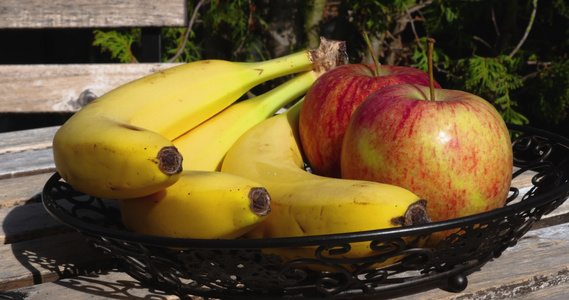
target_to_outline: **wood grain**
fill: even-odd
[[[22,177],[11,178],[0,180],[0,209],[7,207],[19,206],[27,203],[40,201],[39,195],[43,187],[47,181],[52,175],[54,173],[46,173]]]
[[[1,134],[0,155],[10,153],[29,151],[51,148],[54,135],[59,128],[59,126],[51,126],[53,127],[48,127],[26,130],[22,130],[3,133]]]
[[[4,65],[0,67],[0,112],[76,112],[89,101],[123,84],[161,70],[179,65],[178,63],[141,63],[139,64],[81,64],[59,65]]]
[[[12,178],[32,175],[52,172],[56,172],[53,156],[53,152],[51,148],[46,149],[42,149],[29,152],[21,152],[5,154],[0,156],[0,179],[8,178]]]
[[[547,294],[550,289],[552,296],[560,291],[554,287],[569,287],[569,253],[567,249],[569,245],[569,224],[562,224],[528,232],[515,246],[508,249],[498,258],[482,267],[480,271],[471,274],[468,278],[469,285],[462,293],[451,293],[436,289],[415,295],[409,299],[425,300],[430,299],[450,300],[503,299],[523,297],[527,299],[547,299],[536,296]],[[569,296],[569,292],[565,291],[565,300]],[[400,298],[407,299],[408,295]]]
[[[468,277],[469,284],[465,291],[458,293],[453,293],[437,289],[432,289],[421,293],[407,294],[403,291],[399,297],[394,297],[390,299],[440,300],[515,299],[567,299],[569,283],[569,253],[565,250],[569,245],[569,224],[564,224],[529,232],[517,245],[505,251],[502,256],[490,262]],[[147,292],[137,282],[123,273],[112,271],[103,271],[88,275],[79,275],[69,279],[64,278],[54,282],[11,290],[12,294],[17,294],[23,299],[45,299],[37,296],[49,295],[58,299],[102,299],[106,298],[139,299]],[[174,296],[159,293],[151,299],[179,299]],[[203,299],[199,297],[190,297],[195,300]],[[13,266],[8,265],[8,270],[13,270]],[[148,291],[148,296],[152,292],[157,291]],[[43,274],[50,273],[44,270]],[[124,293],[131,295],[127,297]]]
[[[184,27],[187,22],[187,10],[186,1],[182,0],[123,0],[119,1],[107,0],[52,0],[48,1],[38,0],[2,0],[0,4],[0,28],[10,28],[14,29],[29,28],[93,28],[116,27]]]
[[[47,180],[54,173],[51,141],[58,127],[52,127],[0,134],[0,218],[2,226],[0,233],[0,297],[19,297],[16,299],[103,299],[107,298],[136,299],[146,298],[172,300],[176,297],[145,289],[124,273],[111,271],[116,269],[109,262],[108,258],[87,244],[85,237],[54,219],[46,212],[39,200],[38,194]],[[535,225],[547,223],[547,227],[532,229],[515,245],[468,277],[469,285],[462,293],[451,293],[438,289],[433,289],[411,295],[406,291],[398,299],[441,299],[445,300],[474,299],[566,299],[569,295],[566,290],[569,286],[569,220],[569,203],[565,203]],[[513,184],[525,192],[529,186],[532,174],[528,173],[513,180]],[[548,222],[554,219],[560,219],[555,222]]]
[[[0,134],[1,143],[0,144],[0,179],[13,178],[38,174],[49,173],[55,172],[55,165],[53,160],[52,143],[53,138],[59,126],[40,128],[36,129],[8,132]],[[4,198],[0,193],[0,201]]]
[[[63,300],[96,300],[119,299],[142,300],[150,299],[155,300],[177,300],[181,298],[141,286],[141,284],[125,273],[113,270],[111,271],[62,279],[57,281],[13,290],[8,292],[0,293],[0,300],[4,296],[9,297],[5,299],[37,300],[52,299]],[[192,297],[191,300],[205,300],[201,297]]]
[[[86,274],[108,269],[108,257],[95,249],[88,244],[84,236],[76,232],[72,232],[16,243],[0,245],[0,265],[2,265],[2,272],[0,272],[0,292],[47,282],[52,282],[62,278]]]
[[[0,244],[9,244],[51,235],[57,234],[61,232],[69,232],[71,228],[51,216],[39,200],[34,203],[27,203],[23,205],[0,208],[0,220],[3,220],[0,229]],[[88,218],[94,220],[99,220],[105,218],[99,213],[88,210],[84,210],[80,212],[82,218]],[[119,209],[118,201],[105,199],[104,202],[107,208]],[[65,209],[72,210],[73,204],[63,200],[60,204]]]

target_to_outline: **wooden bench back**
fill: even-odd
[[[118,86],[151,73],[174,66],[174,64],[156,63],[120,64],[71,64],[25,65],[18,64],[0,65],[0,113],[61,112],[74,112],[81,108],[84,104]],[[187,4],[185,0],[54,0],[47,1],[39,0],[3,0],[0,4],[0,30],[30,29],[77,28],[117,28],[140,27],[144,28],[181,27],[187,26]]]
[[[158,63],[138,63],[136,64],[82,64],[60,65],[8,65],[0,66],[0,112],[19,112],[23,113],[36,112],[75,112],[93,99],[109,91],[114,88],[138,78],[173,66],[178,64]]]
[[[129,27],[172,27],[185,26],[187,17],[187,5],[185,0],[58,0],[3,0],[0,4],[0,29],[47,28],[106,28]]]

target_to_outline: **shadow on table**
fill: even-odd
[[[49,299],[58,295],[64,296],[66,292],[64,288],[69,288],[71,295],[76,291],[83,292],[96,298],[107,299],[168,299],[165,294],[142,287],[138,281],[119,271],[117,263],[108,256],[93,248],[84,236],[67,226],[54,219],[44,208],[38,195],[30,199],[23,205],[2,209],[7,212],[2,223],[6,251],[0,255],[4,255],[2,267],[3,271],[0,277],[0,299],[26,299],[32,292],[37,298],[44,292]]]

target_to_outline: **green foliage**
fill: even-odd
[[[163,40],[164,48],[162,60],[164,62],[168,61],[175,56],[184,43],[184,40],[187,28],[164,28],[161,33]],[[172,61],[175,62],[185,62],[196,61],[201,59],[201,47],[192,41],[196,38],[195,32],[192,30],[189,35],[189,39],[181,53],[182,54]]]
[[[532,0],[456,0],[408,1],[404,0],[386,1],[342,1],[344,12],[350,12],[349,20],[359,30],[367,30],[381,39],[380,58],[394,62],[427,70],[426,37],[435,38],[434,64],[435,78],[444,88],[464,90],[476,94],[494,104],[506,121],[519,124],[527,124],[531,120],[550,123],[557,123],[567,120],[569,107],[569,60],[565,56],[569,49],[569,3],[563,0],[553,0],[549,2]],[[530,17],[536,11],[536,19]],[[360,46],[352,43],[349,47]]]
[[[230,57],[223,58],[238,60],[252,60],[252,52],[256,52],[262,56],[262,48],[259,35],[251,34],[251,27],[255,27],[261,31],[267,28],[265,23],[248,0],[212,0],[202,6],[197,16],[199,20],[193,25],[187,40],[184,42],[187,28],[163,28],[161,34],[163,50],[162,61],[167,62],[174,58],[173,62],[188,62],[202,59],[206,50],[204,44],[204,34],[224,41],[232,49]],[[134,41],[140,41],[141,35],[141,29],[138,28],[126,31],[119,31],[113,30],[107,31],[95,30],[93,45],[100,47],[102,52],[110,52],[112,58],[124,63],[137,62],[136,51],[133,46]],[[195,8],[200,0],[188,0],[188,20],[190,20]],[[181,54],[175,57],[183,46]]]
[[[211,29],[212,33],[232,43],[233,47],[232,59],[243,60],[252,60],[251,50],[256,50],[259,55],[263,53],[253,46],[260,41],[259,37],[251,33],[251,27],[256,26],[260,26],[259,30],[264,30],[267,26],[265,22],[259,15],[250,5],[250,1],[246,0],[227,0],[225,1],[212,1],[207,12],[203,18],[204,26]]]
[[[542,66],[535,76],[527,81],[528,89],[528,93],[530,97],[528,103],[531,110],[541,112],[538,117],[551,123],[557,124],[567,118],[569,109],[569,59],[566,57],[562,57],[546,65]]]
[[[435,78],[444,88],[464,90],[476,94],[492,103],[507,122],[522,124],[535,121],[556,124],[569,120],[569,49],[569,3],[564,0],[344,0],[328,2],[326,12],[320,23],[320,35],[346,41],[352,63],[361,62],[368,50],[361,33],[366,32],[374,43],[380,63],[412,66],[427,71],[426,38],[434,38],[434,66]],[[212,56],[241,61],[264,59],[264,53],[270,53],[264,35],[271,30],[265,20],[272,20],[267,2],[258,0],[211,0],[202,6],[182,53],[176,60],[180,62],[194,61]],[[122,62],[135,62],[140,38],[140,28],[129,31],[95,31],[94,43]],[[162,32],[163,61],[169,61],[184,44],[185,28],[164,28]],[[299,12],[312,6],[312,1],[296,1],[286,3],[297,5]],[[199,0],[188,0],[188,18],[189,20]],[[290,48],[301,48],[305,41],[300,40]],[[331,14],[332,7],[338,10]]]
[[[354,12],[351,16],[355,22],[362,31],[366,31],[370,33],[377,34],[383,33],[389,29],[389,25],[406,12],[407,7],[414,4],[417,1],[411,0],[344,0],[340,2],[348,10]]]
[[[475,55],[473,57],[458,60],[456,66],[458,72],[464,74],[464,81],[461,85],[467,90],[480,95],[486,94],[490,95],[495,94],[501,95],[506,94],[511,90],[521,87],[522,84],[520,78],[515,74],[510,73],[509,70],[513,69],[515,65],[509,57],[502,55],[491,58],[482,57]]]
[[[93,45],[101,47],[102,51],[106,51],[111,53],[111,58],[115,59],[115,58],[124,63],[138,62],[132,51],[132,44],[139,39],[141,32],[141,28],[135,28],[127,31],[122,31],[122,32],[115,30],[108,31],[96,30],[94,32],[94,40]]]
[[[480,96],[492,102],[498,107],[501,114],[505,121],[516,124],[525,124],[529,122],[527,118],[513,108],[518,105],[510,96],[510,92],[519,88],[522,86],[521,78],[516,72],[516,61],[508,56],[502,55],[491,58],[482,57],[474,55],[470,58],[458,60],[455,66],[455,75],[460,74],[462,75],[455,81],[455,85],[464,90]]]
[[[428,71],[428,65],[427,42],[426,44],[427,37],[422,37],[418,40],[420,40],[421,47],[414,47],[414,52],[411,58],[415,63],[415,67],[426,72]],[[435,66],[435,68],[439,68],[446,69],[450,67],[451,63],[451,58],[447,55],[439,48],[434,47],[433,52],[433,63]]]

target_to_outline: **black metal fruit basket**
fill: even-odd
[[[124,229],[116,201],[96,198],[79,193],[60,179],[57,173],[48,180],[42,193],[43,205],[53,217],[83,233],[94,247],[118,260],[125,272],[146,286],[183,297],[189,295],[228,299],[278,299],[311,298],[342,299],[371,297],[376,298],[411,293],[432,288],[442,288],[451,291],[462,291],[467,285],[467,277],[517,242],[540,219],[560,206],[569,196],[569,139],[538,129],[526,126],[508,125],[511,131],[515,170],[506,207],[479,214],[452,220],[399,228],[316,236],[269,239],[245,239],[223,240],[183,239],[141,235]],[[266,253],[266,249],[285,248],[290,247],[313,247],[315,256],[283,263],[279,256]],[[427,236],[432,233],[451,229],[456,231],[433,248],[415,247],[405,243],[405,237]],[[378,254],[370,257],[342,258],[355,242],[366,242]],[[516,178],[531,174],[531,187],[515,186]],[[398,261],[379,267],[374,266],[393,257],[404,257]]]

